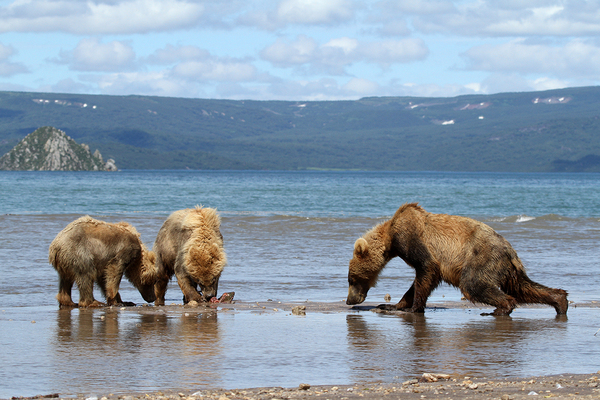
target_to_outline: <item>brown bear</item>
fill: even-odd
[[[355,242],[353,257],[349,265],[349,288],[347,305],[359,304],[365,300],[368,290],[375,285],[381,271],[392,258],[398,256],[416,270],[416,277],[411,287],[396,305],[380,304],[379,308],[423,313],[429,295],[443,281],[458,288],[468,300],[491,305],[497,308],[490,315],[509,315],[518,303],[541,303],[553,306],[558,314],[566,314],[568,306],[567,292],[561,289],[552,289],[532,281],[526,274],[524,266],[509,242],[487,225],[469,218],[442,214],[433,214],[426,211],[416,203],[402,205],[392,218],[376,226]]]
[[[175,275],[184,296],[184,305],[191,301],[202,302],[208,301],[217,295],[219,279],[227,261],[223,245],[223,238],[220,232],[220,218],[216,209],[198,207],[176,211],[171,214],[163,224],[158,233],[153,249],[156,255],[157,281],[155,287],[156,300],[154,305],[164,305],[165,297],[169,280]],[[198,285],[202,294],[198,293]]]
[[[147,250],[140,239],[140,235],[134,227],[125,222],[109,223],[84,216],[70,223],[55,237],[49,248],[49,261],[59,274],[59,291],[56,297],[61,307],[101,307],[105,304],[94,299],[93,292],[94,281],[98,284],[106,300],[106,305],[135,305],[130,302],[123,302],[118,291],[123,274],[139,291],[146,302],[154,302],[155,264],[154,253]],[[71,289],[76,282],[80,295],[79,304],[73,303],[71,296]]]

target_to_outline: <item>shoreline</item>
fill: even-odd
[[[431,373],[425,373],[419,378],[393,384],[375,383],[363,383],[351,385],[322,385],[312,386],[308,383],[304,383],[294,388],[272,387],[263,387],[240,389],[174,390],[134,392],[114,394],[63,396],[55,394],[26,397],[12,397],[11,400],[25,400],[59,398],[63,399],[96,400],[230,400],[322,399],[343,400],[407,399],[412,400],[429,398],[450,400],[491,399],[511,400],[539,398],[568,399],[600,399],[600,371],[589,374],[567,374],[520,378],[494,379],[453,376]]]
[[[107,307],[103,309],[132,310],[142,313],[182,312],[187,311],[203,312],[232,311],[287,311],[292,312],[295,307],[305,307],[305,312],[326,313],[353,312],[370,312],[393,315],[411,315],[411,312],[379,310],[377,306],[386,302],[382,301],[373,301],[365,302],[359,305],[350,306],[345,304],[345,300],[334,302],[310,301],[279,301],[270,299],[265,301],[246,301],[234,300],[230,303],[218,303],[182,304],[173,303],[157,307],[151,304],[144,304],[133,307]],[[427,302],[425,316],[436,310],[454,309],[482,311],[494,309],[493,307],[485,304],[477,303],[472,303],[466,300],[459,301]],[[586,301],[588,302],[569,303],[569,310],[576,308],[600,308],[600,301]],[[541,304],[519,304],[514,311],[521,309],[551,309],[551,307]],[[568,312],[566,316],[555,316],[559,318],[568,318]],[[395,304],[393,301],[386,304]]]

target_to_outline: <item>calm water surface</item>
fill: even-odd
[[[600,174],[506,174],[289,172],[122,171],[114,174],[80,173],[0,172],[0,373],[0,398],[56,392],[63,394],[97,394],[135,390],[224,388],[267,386],[296,386],[302,382],[314,384],[346,384],[364,381],[396,382],[427,372],[439,372],[494,377],[596,372],[600,363],[599,309],[588,307],[599,300]],[[222,275],[219,291],[235,291],[240,302],[340,302],[346,297],[348,263],[355,239],[375,224],[391,216],[402,203],[416,201],[429,211],[469,216],[487,222],[511,242],[526,265],[531,278],[544,284],[569,290],[571,300],[583,306],[570,308],[568,320],[556,320],[552,308],[517,309],[511,318],[499,319],[479,316],[479,310],[428,310],[425,316],[384,316],[368,312],[308,313],[306,317],[291,316],[289,311],[188,311],[145,313],[146,308],[59,311],[55,298],[59,279],[47,260],[48,247],[57,232],[84,213],[111,222],[126,220],[138,229],[150,247],[162,223],[171,211],[200,204],[218,209],[222,217],[222,229],[229,263]],[[393,260],[384,271],[377,287],[370,291],[367,301],[380,302],[387,292],[397,302],[414,278],[414,272],[400,260]],[[460,292],[443,285],[431,296],[431,303],[460,299]],[[124,280],[121,287],[122,298],[142,304],[141,296]],[[181,304],[181,292],[174,280],[167,291],[167,304]]]

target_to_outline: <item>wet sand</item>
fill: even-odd
[[[310,386],[310,384],[302,384],[295,388],[286,388],[276,387],[222,390],[180,391],[143,393],[107,394],[96,399],[101,400],[200,400],[204,399],[217,400],[237,399],[242,400],[309,399],[349,400],[354,399],[370,400],[375,399],[494,399],[509,400],[543,398],[568,399],[600,399],[600,370],[598,374],[574,375],[564,375],[545,377],[530,377],[514,380],[498,380],[476,379],[469,377],[459,377],[439,378],[434,382],[427,382],[434,374],[426,374],[422,377],[404,382],[400,385],[382,384],[368,384],[337,386]],[[83,396],[78,399],[91,399]],[[34,397],[19,399],[30,399]]]
[[[397,399],[514,399],[537,398],[578,399],[600,399],[600,373],[570,375],[568,371],[559,375],[535,377],[526,376],[509,379],[499,379],[477,378],[468,376],[446,375],[446,371],[430,371],[412,379],[391,384],[375,382],[350,385],[311,385],[311,382],[305,382],[296,387],[229,388],[200,390],[174,390],[122,393],[99,393],[95,395],[70,395],[65,398],[74,398],[92,400],[191,400],[212,399],[216,400],[237,399],[253,400],[264,399],[301,399],[312,398],[337,400],[354,399],[378,399],[382,398]],[[250,311],[263,313],[283,311],[298,315],[305,313],[345,313],[351,310],[366,312],[382,312],[376,309],[377,303],[368,303],[349,308],[343,301],[333,303],[264,301],[258,302],[235,302],[232,304],[187,305],[173,304],[162,307],[146,306],[135,307],[136,312],[142,314],[187,314],[213,312],[217,313],[246,312]],[[483,305],[477,305],[464,301],[429,304],[426,313],[438,309],[468,309],[479,312],[489,312],[490,307]],[[600,308],[600,302],[587,302],[576,304],[572,303],[569,307]],[[33,397],[14,397],[12,399],[61,398],[60,394],[47,394]],[[112,307],[117,311],[131,310],[131,307]],[[545,306],[531,305],[522,308],[539,308]],[[390,314],[402,312],[384,312]],[[481,318],[499,318],[487,316]]]
[[[258,311],[262,310],[267,311],[271,310],[278,311],[292,311],[295,307],[304,306],[306,312],[335,313],[354,311],[367,311],[394,315],[409,314],[401,311],[394,312],[376,309],[379,304],[385,304],[381,301],[367,302],[354,306],[347,306],[344,299],[337,302],[314,302],[310,301],[294,302],[269,300],[265,301],[241,301],[235,300],[231,303],[206,303],[185,305],[174,303],[159,307],[155,307],[150,304],[138,305],[135,309],[141,314],[149,313],[196,311],[201,312],[211,309],[215,311]],[[480,310],[485,314],[494,308],[485,304],[472,303],[465,300],[460,301],[428,302],[425,315],[433,310],[450,309],[461,309]],[[592,302],[569,303],[569,310],[580,307],[591,308],[600,308],[600,301],[590,301]],[[514,310],[521,308],[526,309],[550,309],[548,305],[534,304],[520,305]],[[391,302],[386,304],[395,304]]]

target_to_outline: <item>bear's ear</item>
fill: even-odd
[[[361,238],[357,239],[354,245],[354,253],[359,256],[363,256],[367,253],[368,249],[368,243],[364,238]]]

